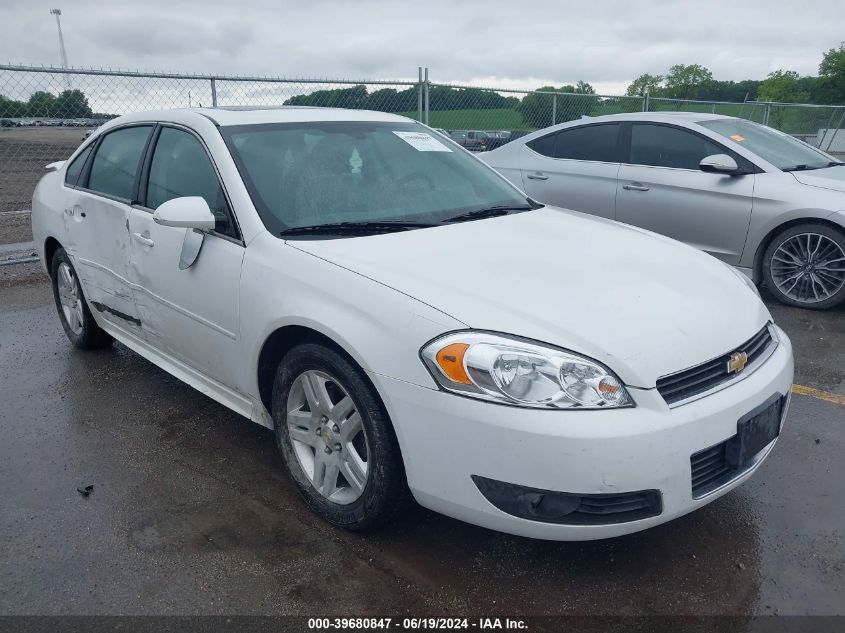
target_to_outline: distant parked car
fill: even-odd
[[[635,113],[578,120],[537,131],[483,155],[484,160],[538,201],[613,219],[667,235],[701,249],[742,270],[758,284],[764,282],[779,300],[790,305],[819,309],[830,308],[845,301],[845,163],[787,134],[742,119],[698,113]]]
[[[450,138],[470,151],[486,151],[489,138],[486,132],[474,130],[467,131],[459,130],[449,132]]]
[[[511,134],[509,131],[497,131],[495,132],[487,132],[488,137],[485,150],[489,151],[495,149],[509,142]]]
[[[8,119],[3,118],[5,119],[0,119],[0,127],[15,127],[16,125],[15,121]]]

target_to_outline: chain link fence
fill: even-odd
[[[184,107],[269,106],[297,105],[377,110],[403,115],[452,133],[455,140],[474,150],[491,149],[532,130],[584,117],[643,111],[707,112],[739,117],[770,125],[828,151],[845,152],[845,107],[752,102],[744,103],[706,102],[657,98],[515,90],[429,82],[428,69],[419,68],[416,81],[292,79],[248,76],[221,76],[83,69],[69,69],[0,65],[0,212],[29,209],[33,189],[48,163],[67,158],[92,130],[113,117],[135,111]]]

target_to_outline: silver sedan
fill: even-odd
[[[830,308],[845,300],[845,163],[795,138],[765,126],[737,118],[695,113],[635,113],[581,119],[540,130],[479,156],[538,201],[609,218],[681,240],[741,269],[758,284],[765,283],[777,298],[787,304],[816,309]]]

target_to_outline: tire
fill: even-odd
[[[763,273],[766,284],[774,296],[782,303],[798,307],[821,310],[833,308],[845,301],[845,233],[827,225],[807,223],[791,227],[777,234],[770,242],[763,256]]]
[[[50,265],[52,285],[55,303],[60,320],[67,337],[75,347],[87,350],[97,349],[109,346],[114,340],[111,336],[99,327],[90,311],[75,270],[64,248],[58,248],[54,254]]]
[[[376,393],[360,368],[335,350],[322,344],[306,343],[294,347],[285,355],[277,369],[274,382],[272,408],[277,445],[291,478],[307,504],[313,511],[329,523],[353,531],[372,529],[391,520],[411,503],[400,452],[390,421]]]

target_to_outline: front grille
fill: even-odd
[[[707,391],[732,378],[736,375],[728,372],[727,366],[732,353],[744,351],[748,357],[748,365],[750,365],[767,353],[774,342],[768,325],[741,346],[715,359],[689,369],[658,379],[656,385],[658,391],[664,399],[670,405]]]

